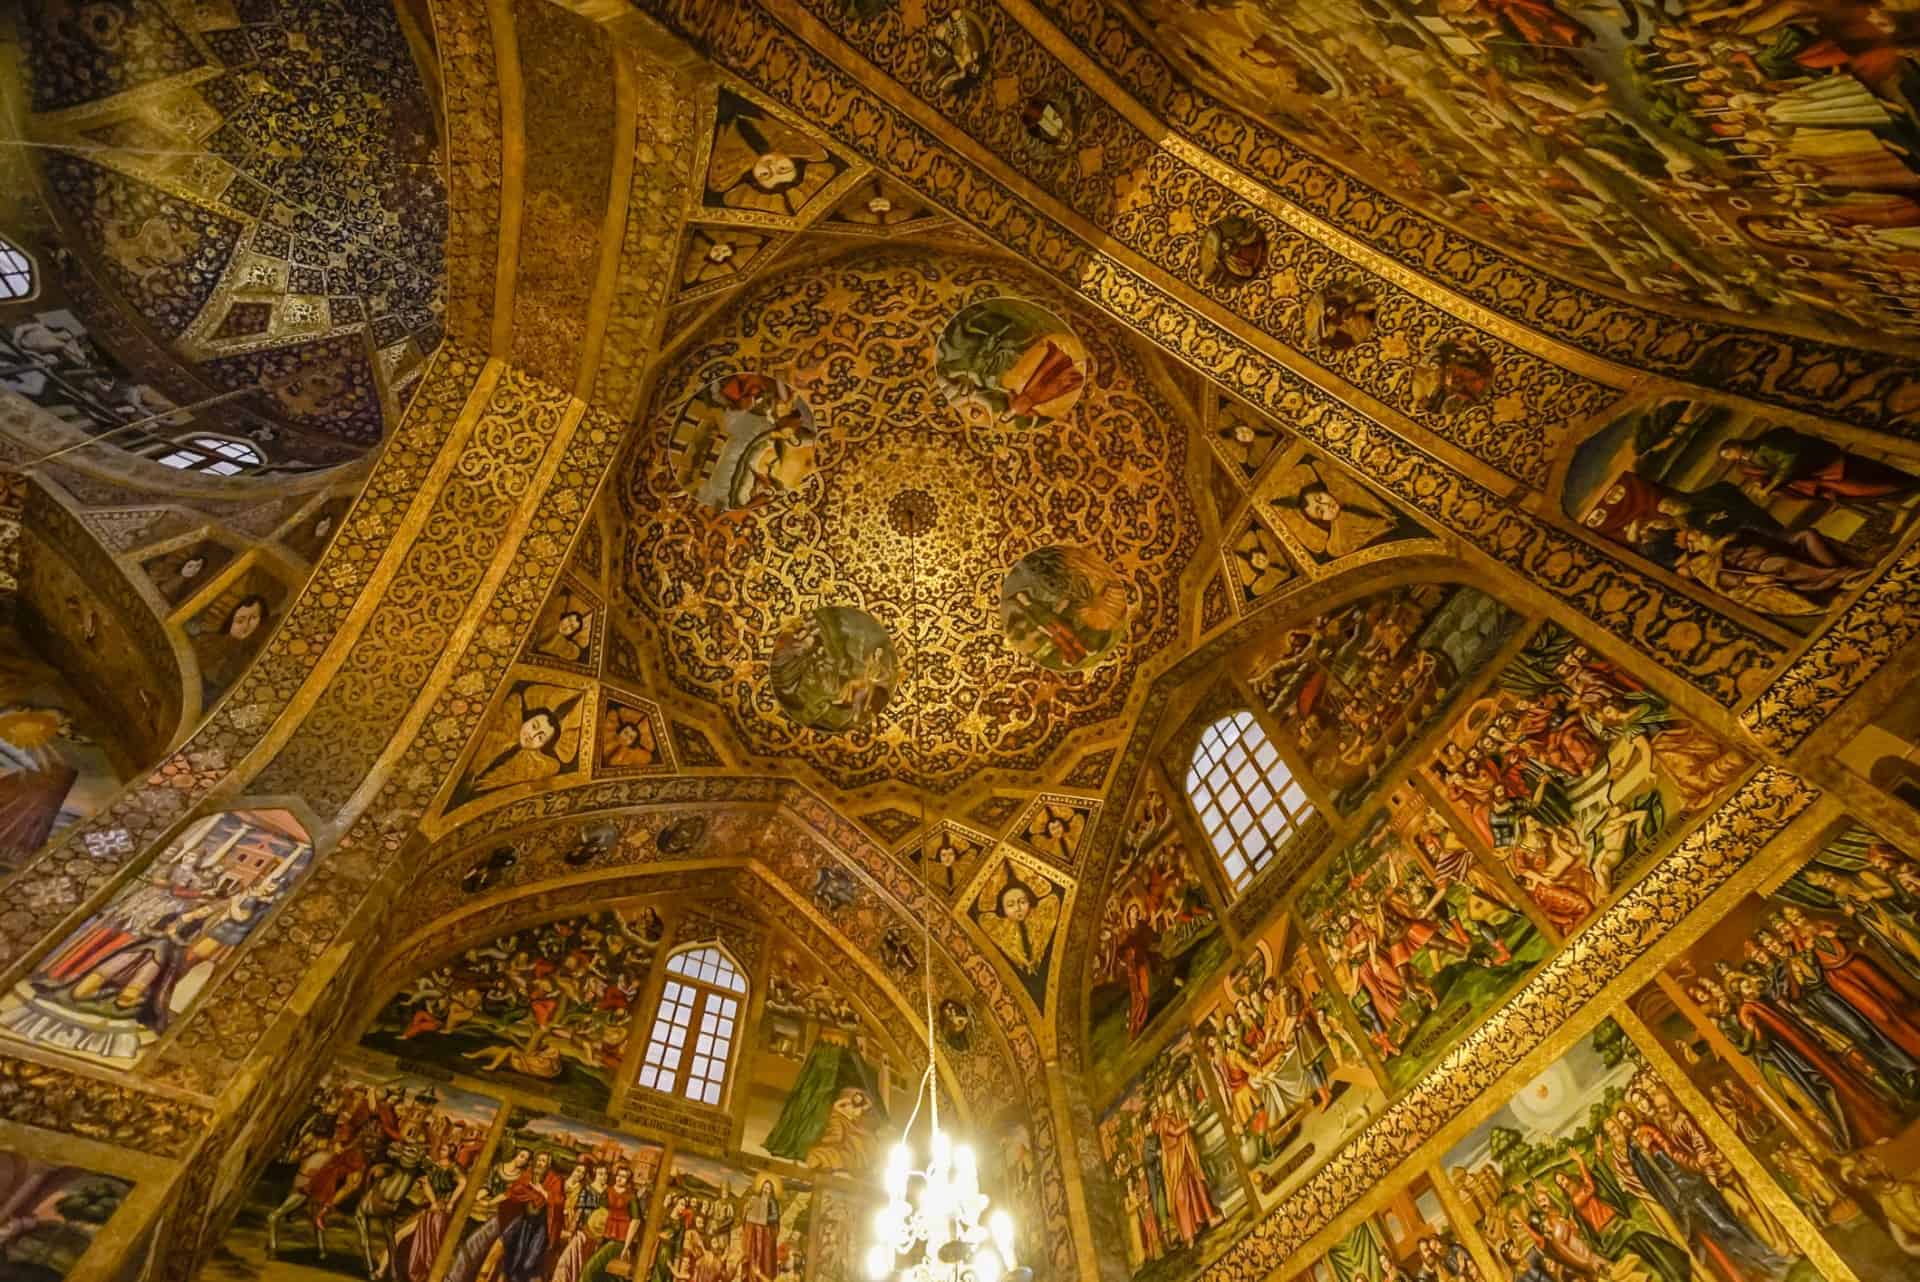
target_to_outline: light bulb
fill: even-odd
[[[988,1225],[1001,1256],[1009,1268],[1017,1267],[1017,1257],[1014,1250],[1014,1225],[1010,1215],[1004,1209],[995,1211],[989,1218]]]
[[[929,1170],[943,1178],[948,1172],[951,1155],[951,1143],[946,1133],[938,1129],[934,1129],[931,1136],[931,1147],[932,1159]]]
[[[993,1246],[984,1246],[971,1258],[970,1269],[975,1282],[998,1282],[1003,1272],[1003,1265],[1000,1257]]]
[[[962,1143],[955,1148],[954,1153],[955,1185],[961,1199],[969,1200],[978,1194],[977,1165],[975,1155],[970,1145]]]
[[[867,1274],[871,1282],[884,1282],[892,1270],[893,1260],[890,1249],[886,1245],[877,1243],[868,1250],[866,1265]]]
[[[886,1191],[891,1199],[900,1200],[905,1196],[910,1174],[911,1153],[904,1141],[895,1144],[890,1151],[884,1182]]]

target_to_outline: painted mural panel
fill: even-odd
[[[244,674],[278,622],[287,589],[277,580],[258,567],[247,570],[199,609],[184,627],[200,673],[203,706],[208,706]]]
[[[821,966],[788,945],[777,948],[769,973],[746,1098],[742,1146],[748,1154],[784,1160],[823,1174],[859,1173],[873,1168],[898,1125],[890,1113],[894,1097],[895,1054]]]
[[[1002,854],[991,866],[974,891],[968,914],[1006,961],[1037,1009],[1046,1010],[1047,994],[1056,959],[1057,937],[1063,925],[1065,888],[1035,864],[1013,860]]]
[[[426,1282],[443,1244],[449,1239],[498,1108],[496,1101],[421,1078],[337,1064],[323,1076],[306,1111],[250,1189],[201,1277],[220,1282],[302,1279],[333,1274],[395,1282]]]
[[[1491,1252],[1514,1282],[1569,1276],[1685,1282],[1690,1278],[1816,1282],[1821,1276],[1795,1245],[1617,1024],[1608,1019],[1512,1096],[1501,1109],[1448,1151],[1444,1168]]]
[[[1280,468],[1262,490],[1269,512],[1293,545],[1314,564],[1323,566],[1382,544],[1426,535],[1426,530],[1370,488],[1357,481],[1333,463],[1304,450]]]
[[[1519,622],[1518,616],[1474,588],[1428,583],[1395,588],[1330,611],[1286,632],[1278,645],[1278,656],[1252,683],[1282,729],[1293,738],[1298,755],[1343,813],[1354,813],[1364,803],[1375,780],[1399,761],[1411,743],[1445,711],[1462,686],[1488,661]]]
[[[7,1226],[0,1238],[0,1275],[12,1282],[60,1282],[71,1272],[101,1229],[105,1227],[134,1186],[127,1180],[66,1164],[46,1162],[14,1152],[0,1150],[0,1222]]]
[[[813,1248],[814,1264],[813,1282],[862,1282],[867,1277],[864,1258],[870,1224],[881,1203],[830,1188],[819,1189],[817,1202],[819,1221]]]
[[[153,424],[155,437],[171,437],[185,432],[193,423],[193,415],[183,411],[171,413],[174,404],[157,390],[132,376],[104,350],[72,311],[57,307],[33,311],[13,311],[7,324],[0,324],[0,390],[19,396],[58,418],[64,425],[91,434],[109,432],[154,415],[167,415]]]
[[[1913,329],[1920,274],[1906,256],[1915,215],[1904,195],[1920,178],[1912,140],[1914,15],[1886,4],[1667,6],[1612,0],[1592,4],[1327,0],[1306,7],[1238,0],[1196,5],[1177,0],[1130,0],[1162,49],[1197,82],[1324,156],[1487,242],[1517,247],[1546,266],[1657,299],[1675,299],[1844,327]]]
[[[1386,1068],[1389,1087],[1398,1089],[1414,1081],[1487,1012],[1500,1003],[1551,950],[1548,939],[1456,838],[1450,843],[1422,799],[1403,787],[1392,806],[1376,815],[1355,842],[1338,852],[1300,896],[1296,910],[1324,956],[1340,990]]]
[[[644,1225],[664,1149],[636,1138],[516,1107],[494,1152],[490,1170],[477,1189],[443,1282],[604,1282],[609,1278],[637,1279],[645,1252]]]
[[[1386,1096],[1353,1031],[1338,1009],[1341,998],[1309,956],[1302,933],[1290,913],[1273,920],[1249,953],[1207,997],[1195,1020],[1194,1035],[1199,1054],[1213,1073],[1230,1127],[1260,1199],[1268,1204],[1301,1182],[1382,1107]]]
[[[183,1013],[310,869],[314,852],[306,831],[291,814],[277,809],[224,812],[196,821],[170,842],[149,867],[57,946],[0,1003],[0,1027],[13,1037],[115,1064],[131,1063]]]
[[[588,690],[541,681],[525,680],[513,682],[501,704],[493,710],[478,736],[476,746],[447,803],[449,809],[517,785],[547,782],[580,771]]]
[[[1833,833],[1806,863],[1767,894],[1746,896],[1635,999],[1635,1008],[1669,1045],[1703,1092],[1861,1278],[1894,1277],[1920,1268],[1920,919],[1920,863],[1862,826]]]
[[[201,539],[181,548],[148,558],[140,564],[163,600],[172,608],[182,605],[213,581],[221,569],[233,559],[233,550],[213,540]]]
[[[1125,1250],[1133,1277],[1159,1281],[1192,1273],[1224,1249],[1249,1201],[1232,1153],[1230,1136],[1204,1085],[1196,1042],[1184,1034],[1162,1050],[1122,1092],[1098,1123],[1100,1146],[1110,1174],[1124,1201],[1126,1229]]]
[[[415,979],[394,994],[361,1039],[366,1047],[478,1077],[489,1077],[539,1090],[563,1101],[603,1109],[610,1098],[612,1080],[624,1054],[636,1003],[641,999],[665,929],[653,908],[608,910],[529,926],[472,948]]]
[[[1230,951],[1185,842],[1175,836],[1138,855],[1123,858],[1109,878],[1096,945],[1092,990],[1089,997],[1092,1063],[1110,1063],[1145,1036],[1156,1019],[1183,993],[1195,991],[1223,965]]]
[[[1300,1282],[1482,1282],[1482,1276],[1467,1247],[1451,1223],[1432,1178],[1423,1172],[1410,1179],[1385,1205],[1355,1226],[1344,1238],[1293,1279]],[[1563,1282],[1562,1275],[1550,1275],[1542,1282]]]
[[[766,1171],[751,1171],[683,1152],[676,1153],[667,1176],[663,1210],[647,1282],[797,1282],[807,1271],[807,1241],[816,1203],[811,1185]]]
[[[1704,810],[1750,763],[1673,709],[1666,700],[1553,624],[1544,626],[1479,699],[1457,717],[1425,769],[1441,798],[1478,842],[1491,848],[1559,932],[1570,935],[1608,901],[1663,837]]]
[[[1621,417],[1579,446],[1570,464],[1562,497],[1569,517],[1723,600],[1805,631],[1873,576],[1871,572],[1897,544],[1920,500],[1920,458],[1847,446],[1731,408],[1671,399]]]
[[[21,863],[74,823],[100,809],[118,789],[121,777],[106,749],[110,732],[56,669],[41,661],[12,628],[0,628],[0,876]]]

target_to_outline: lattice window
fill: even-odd
[[[35,280],[33,263],[26,253],[4,237],[0,235],[0,301],[14,301],[29,298],[35,291]]]
[[[730,957],[718,947],[708,945],[678,952],[668,959],[666,979],[638,1078],[639,1086],[682,1096],[697,1103],[718,1106],[722,1100],[731,1053],[738,1040],[737,1029],[747,983]]]
[[[1252,713],[1244,710],[1215,721],[1201,735],[1186,778],[1187,794],[1235,892],[1244,888],[1271,859],[1280,844],[1307,820],[1314,808]]]
[[[250,468],[261,466],[265,461],[259,451],[247,442],[223,437],[195,436],[177,444],[157,460],[164,466],[181,470],[195,470],[222,476],[238,475]]]

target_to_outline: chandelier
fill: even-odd
[[[1032,1282],[1032,1269],[1017,1266],[1012,1218],[1003,1208],[988,1215],[989,1198],[980,1191],[976,1157],[969,1144],[955,1144],[940,1127],[932,975],[931,888],[922,884],[923,986],[927,1062],[902,1139],[891,1148],[884,1178],[887,1205],[874,1217],[874,1237],[866,1256],[866,1272],[872,1282]],[[916,512],[900,525],[910,535],[912,591],[908,611],[910,623],[917,625],[920,537],[931,524],[931,512]],[[917,1168],[910,1140],[923,1101],[929,1109],[928,1161]],[[916,625],[911,652],[911,671],[917,672],[920,649]],[[928,841],[924,796],[921,800],[921,829]],[[916,704],[914,734],[919,737],[919,710]]]

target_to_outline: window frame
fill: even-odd
[[[746,973],[729,951],[713,940],[681,947],[666,959],[663,978],[634,1085],[701,1107],[725,1109],[739,1057],[749,991]],[[712,961],[699,955],[712,953]]]
[[[1189,756],[1183,782],[1186,801],[1232,897],[1244,894],[1271,864],[1282,845],[1304,829],[1317,811],[1312,798],[1253,709],[1244,708],[1221,715],[1203,728]]]
[[[224,477],[241,476],[267,467],[266,457],[255,445],[242,439],[208,434],[193,434],[167,442],[164,451],[153,456],[160,465],[179,471],[189,471]]]
[[[0,232],[0,304],[12,304],[29,302],[38,296],[40,285],[40,271],[33,255],[6,234]],[[10,292],[10,281],[24,277],[24,288],[19,292]]]

